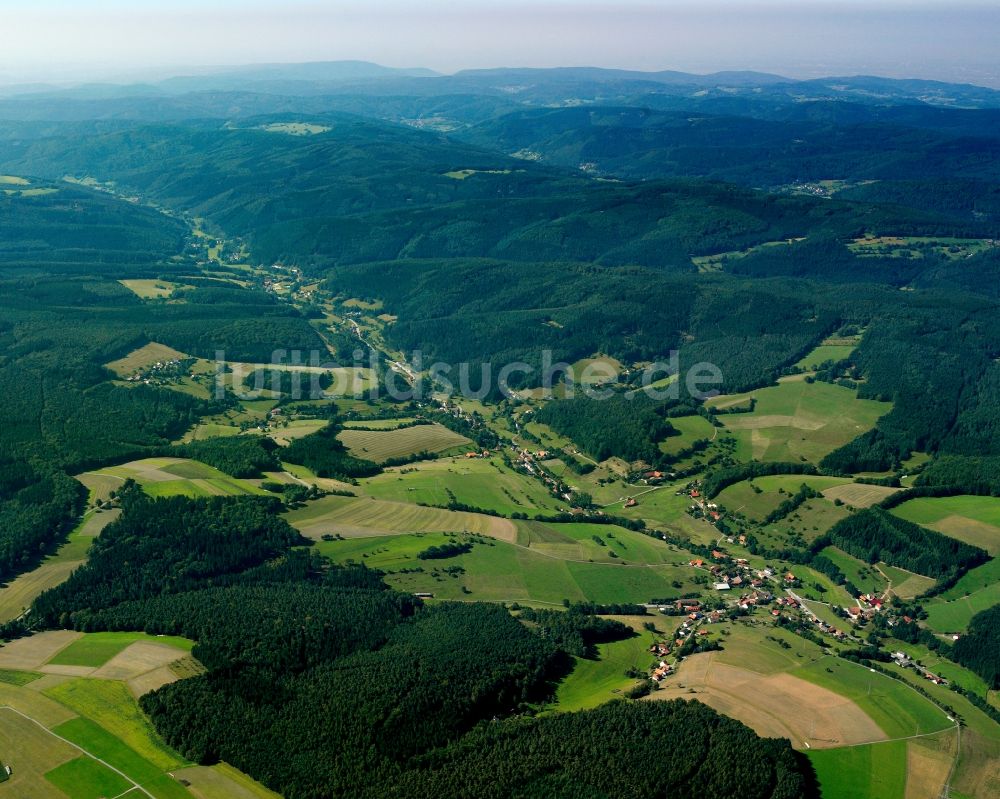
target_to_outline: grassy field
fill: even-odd
[[[174,769],[185,761],[164,744],[124,683],[117,681],[79,678],[66,681],[45,689],[41,692],[96,724],[150,763],[162,770]]]
[[[331,127],[312,123],[294,122],[284,122],[282,123],[272,123],[261,126],[261,130],[274,133],[282,133],[295,136],[305,136],[316,135],[330,131]]]
[[[912,644],[894,639],[889,639],[882,646],[888,651],[903,651],[911,658],[918,661],[926,668],[952,682],[986,699],[990,693],[986,684],[983,679],[973,672],[929,650],[926,646],[919,644]],[[1000,734],[1000,728],[996,731]]]
[[[155,497],[180,495],[192,497],[207,496],[229,496],[245,494],[262,494],[266,493],[250,482],[231,477],[212,467],[197,461],[178,458],[149,458],[78,475],[77,479],[90,488],[93,496],[106,499],[110,491],[119,488],[126,479],[131,478],[138,482],[148,494]]]
[[[218,437],[228,437],[241,434],[238,426],[225,424],[213,423],[208,423],[199,423],[186,433],[180,440],[181,443],[185,443]]]
[[[85,756],[81,756],[45,773],[45,779],[74,799],[102,799],[106,797],[117,797],[134,786],[123,777],[95,760]]]
[[[871,485],[859,483],[847,483],[832,487],[823,491],[824,496],[831,501],[839,500],[849,507],[856,508],[867,508],[900,491],[902,489],[884,486]]]
[[[45,775],[64,764],[71,762],[79,756],[79,751],[67,743],[60,741],[31,720],[8,708],[0,708],[0,758],[4,764],[12,768],[11,778],[0,785],[0,796],[16,799],[64,799],[73,794],[65,794],[45,779]]]
[[[76,717],[52,729],[54,733],[72,742],[94,756],[103,760],[149,790],[158,799],[187,799],[192,795],[160,767],[152,763],[99,724],[87,718]],[[182,760],[176,756],[177,765],[183,764]]]
[[[854,663],[836,658],[828,657],[795,671],[798,677],[827,688],[855,702],[883,731],[888,738],[897,738],[942,731],[954,725],[944,713],[930,701],[899,681]]]
[[[891,741],[882,743],[841,748],[809,751],[809,758],[815,769],[822,788],[824,799],[904,799],[907,785],[907,741]]]
[[[133,783],[142,784],[155,799],[191,799],[193,795],[167,773],[163,763],[170,763],[169,769],[184,764],[184,760],[170,750],[157,738],[129,692],[121,683],[98,680],[80,680],[95,686],[100,693],[76,711],[29,686],[0,689],[0,715],[0,745],[5,763],[13,768],[13,779],[0,788],[0,794],[35,799],[69,799],[119,795]],[[124,773],[129,781],[113,793],[106,793],[112,782],[113,771],[97,764],[92,758],[98,758]],[[44,691],[51,692],[69,682],[52,684]],[[80,711],[94,714],[94,718],[76,714]],[[91,765],[79,764],[82,755]],[[152,752],[155,760],[143,756]]]
[[[275,425],[265,434],[281,446],[285,446],[292,441],[316,433],[328,425],[328,420],[312,419],[295,419]]]
[[[328,375],[333,382],[322,392],[328,397],[352,397],[359,396],[376,385],[377,379],[372,369],[361,367],[333,367],[307,364],[227,362],[231,371],[224,376],[225,384],[240,397],[247,397],[243,402],[254,402],[258,395],[271,398],[274,379],[271,375],[276,372],[292,372],[304,374]],[[253,373],[264,373],[260,384],[253,386],[244,385],[244,381]],[[308,399],[307,395],[311,388],[309,379],[302,379],[300,386],[303,397],[293,397],[293,399]]]
[[[928,615],[927,624],[936,632],[960,632],[965,630],[973,615],[1000,603],[1000,560],[996,558],[968,572],[950,589],[924,603]]]
[[[189,652],[192,646],[191,642],[182,638],[170,636],[149,636],[144,633],[118,632],[98,632],[87,634],[72,643],[47,662],[48,664],[98,667],[102,666],[114,657],[136,642],[153,641],[158,644],[179,649],[178,658],[182,652]]]
[[[229,766],[194,767],[164,743],[140,708],[135,696],[163,682],[145,680],[176,658],[189,659],[190,640],[133,633],[80,633],[54,630],[11,642],[0,651],[0,750],[4,763],[13,767],[14,777],[0,789],[0,795],[29,799],[95,799],[123,794],[138,783],[156,799],[205,799],[209,797],[233,797],[237,799],[274,799],[275,795]],[[193,768],[192,790],[183,787],[174,772]],[[70,676],[81,671],[91,676]],[[94,758],[105,761],[109,768],[98,763]]]
[[[1000,554],[1000,497],[956,496],[950,497],[912,499],[892,509],[893,514],[967,543],[983,548],[994,556]]]
[[[683,495],[678,496],[674,486],[665,485],[649,492],[641,488],[628,491],[636,497],[637,505],[627,509],[616,503],[613,509],[614,514],[629,518],[640,519],[653,526],[665,526],[697,543],[709,545],[716,543],[720,535],[717,529],[703,520],[695,520],[685,512],[692,503],[690,497]]]
[[[423,452],[440,453],[471,445],[469,439],[438,424],[431,424],[388,430],[366,431],[362,430],[346,429],[337,436],[354,456],[381,463],[394,458],[406,458]]]
[[[669,419],[670,424],[682,435],[669,437],[659,444],[659,449],[665,453],[672,455],[677,453],[681,450],[691,446],[695,441],[703,439],[711,440],[716,436],[717,430],[708,420],[701,416],[696,415]]]
[[[42,592],[63,582],[76,567],[83,564],[90,544],[106,525],[118,517],[119,510],[101,511],[91,509],[55,553],[47,558],[36,568],[19,576],[0,588],[0,624],[18,617]]]
[[[823,343],[798,361],[795,366],[808,370],[814,370],[827,361],[838,361],[848,358],[855,348],[857,344],[829,344]]]
[[[564,600],[607,602],[644,602],[695,590],[694,571],[686,565],[688,556],[639,534],[606,526],[582,525],[536,525],[527,529],[519,522],[517,543],[497,541],[475,544],[470,553],[439,561],[421,561],[416,557],[420,551],[456,538],[442,533],[430,533],[320,541],[317,549],[339,562],[354,560],[388,572],[388,581],[397,589],[409,592],[428,592],[441,599],[522,602],[558,605]],[[602,536],[605,547],[593,540],[594,535]]]
[[[175,771],[175,776],[189,784],[192,791],[200,799],[281,799],[280,796],[226,763],[221,763],[211,766],[195,766]]]
[[[581,385],[597,385],[616,380],[624,367],[622,363],[613,357],[600,355],[594,357],[581,359],[571,365],[571,374],[574,382]]]
[[[851,583],[863,592],[880,594],[886,590],[888,582],[876,568],[863,562],[832,545],[823,549],[820,553],[837,565]]]
[[[800,538],[810,544],[837,523],[849,515],[849,511],[844,506],[838,506],[823,498],[810,499],[788,516],[760,530],[759,537],[780,546],[791,543],[793,539]]]
[[[554,710],[568,712],[592,708],[618,697],[636,683],[635,679],[626,676],[626,671],[633,668],[645,672],[654,661],[654,656],[648,652],[648,648],[658,637],[644,630],[634,637],[623,641],[599,645],[596,659],[577,658],[572,672],[559,685],[555,696]],[[662,626],[662,617],[635,617],[638,623],[651,621]]]
[[[143,369],[160,362],[190,358],[190,356],[160,343],[151,342],[133,351],[122,358],[104,365],[121,377],[127,377]]]
[[[819,491],[850,482],[845,478],[809,476],[805,475],[780,475],[761,477],[747,481],[740,482],[726,488],[714,500],[731,512],[740,512],[752,521],[761,521],[798,490],[804,484]]]
[[[528,512],[530,516],[539,511],[552,512],[566,507],[566,503],[551,497],[538,480],[510,468],[497,456],[489,459],[457,457],[420,462],[400,468],[392,468],[375,477],[362,481],[362,490],[367,494],[381,499],[440,506],[447,505],[452,495],[459,503],[508,515],[519,512]]]
[[[143,299],[165,299],[176,289],[186,287],[182,284],[156,279],[124,279],[117,281],[120,283],[138,296]]]
[[[913,573],[897,567],[893,567],[879,562],[878,566],[891,582],[892,593],[904,600],[910,600],[922,594],[934,586],[936,582],[934,579]]]
[[[739,395],[727,395],[708,400],[709,407],[725,407],[745,403],[752,397],[757,400],[754,412],[720,416],[726,428],[739,440],[744,455],[763,461],[807,461],[816,463],[825,455],[873,427],[878,418],[891,410],[890,404],[856,399],[856,391],[825,383],[808,383],[803,380],[783,379],[778,385]]]

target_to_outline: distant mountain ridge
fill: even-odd
[[[0,97],[29,99],[48,98],[70,99],[165,96],[211,91],[233,91],[300,96],[337,95],[359,91],[374,96],[435,96],[470,94],[513,97],[525,104],[544,105],[571,101],[607,103],[645,95],[701,99],[743,97],[784,104],[834,99],[873,104],[904,102],[958,108],[1000,108],[1000,91],[978,86],[937,81],[866,76],[853,76],[800,80],[756,71],[726,71],[704,74],[667,70],[650,72],[592,67],[466,69],[449,75],[422,68],[392,68],[365,61],[328,61],[191,68],[159,79],[147,76],[142,82],[117,81],[91,82],[74,86],[33,84],[0,87]]]

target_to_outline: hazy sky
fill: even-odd
[[[425,66],[447,72],[469,67],[590,65],[645,69],[677,69],[704,72],[722,69],[759,69],[797,76],[869,73],[960,80],[1000,87],[1000,0],[919,1],[891,0],[768,0],[703,0],[653,1],[539,0],[535,2],[492,0],[385,0],[320,2],[235,0],[0,0],[0,80],[85,79],[133,69],[206,65],[288,61],[363,59],[394,66]]]

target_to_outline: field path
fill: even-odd
[[[133,786],[127,793],[137,789],[151,799],[157,798],[129,776],[109,763],[97,757],[70,740],[59,735],[36,720],[8,705],[0,706],[0,710],[9,711],[38,726],[48,734],[72,747],[119,775]]]

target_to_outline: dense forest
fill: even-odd
[[[214,438],[197,441],[171,448],[170,453],[200,461],[212,466],[234,477],[243,478],[259,477],[262,472],[280,470],[281,466],[277,456],[278,445],[271,439],[263,436],[252,435]]]
[[[611,457],[620,457],[630,462],[642,461],[652,464],[658,463],[660,453],[657,444],[677,432],[663,416],[664,409],[643,393],[624,395],[614,395],[603,401],[584,396],[550,402],[535,414],[534,418],[575,442],[592,458],[602,462]]]
[[[381,471],[381,466],[371,461],[351,456],[345,446],[337,437],[342,429],[340,425],[332,421],[329,425],[316,432],[304,437],[293,440],[281,451],[281,459],[305,466],[318,476],[326,478],[349,479],[375,475]]]
[[[973,617],[965,634],[961,636],[952,648],[950,657],[978,674],[987,684],[991,690],[1000,689],[1000,604],[977,614]]]
[[[74,572],[66,582],[39,597],[30,614],[42,623],[54,624],[62,614],[75,610],[108,607],[129,600],[142,599],[204,586],[217,576],[241,572],[273,559],[293,546],[304,542],[300,535],[276,514],[279,509],[278,499],[255,497],[192,499],[181,497],[151,499],[134,483],[126,483],[118,493],[122,515],[108,526],[93,544],[86,564]]]
[[[990,559],[985,551],[897,517],[878,507],[858,512],[834,525],[829,531],[814,543],[812,549],[816,552],[831,544],[868,563],[882,562],[930,577],[947,578],[959,575]]]

